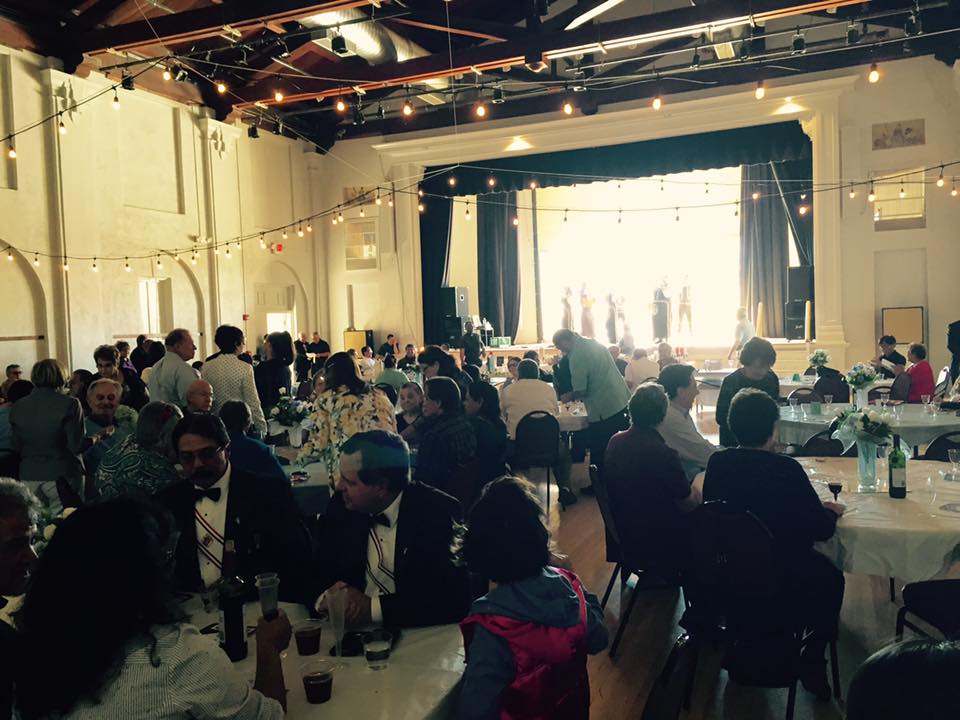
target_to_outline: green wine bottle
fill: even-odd
[[[888,493],[891,498],[902,499],[906,498],[906,456],[904,452],[900,447],[900,435],[894,435],[894,449],[889,453],[888,460],[889,475],[888,488]]]

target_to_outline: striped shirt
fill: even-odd
[[[253,366],[245,362],[232,354],[222,354],[205,362],[201,371],[201,378],[209,382],[213,390],[213,413],[218,414],[223,404],[228,401],[244,401],[250,409],[252,422],[255,429],[263,435],[267,434],[267,425],[256,389]]]
[[[145,638],[131,645],[118,673],[100,695],[100,702],[83,702],[64,716],[64,720],[216,720],[230,718],[236,720],[277,720],[285,717],[281,704],[251,688],[247,679],[237,672],[216,642],[216,636],[201,636],[196,628],[189,624],[154,626],[152,630],[157,646],[152,650],[152,638]]]

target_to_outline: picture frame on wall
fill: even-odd
[[[925,122],[923,118],[875,124],[872,125],[872,149],[876,151],[889,149],[925,145]]]

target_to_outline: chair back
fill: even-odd
[[[557,418],[544,411],[534,411],[522,417],[516,428],[513,454],[510,465],[516,468],[551,467],[558,462],[560,429]]]
[[[482,489],[483,479],[480,461],[474,458],[457,466],[448,477],[446,485],[442,488],[444,492],[460,501],[465,517],[469,512]]]
[[[655,681],[645,704],[641,720],[678,720],[696,671],[698,651],[698,640],[684,633],[677,639],[659,676]]]
[[[816,434],[793,454],[798,457],[842,457],[844,452],[843,442],[831,438],[831,431],[827,430]]]
[[[949,367],[944,367],[940,372],[934,390],[934,398],[942,398],[950,388],[950,379],[951,381]]]
[[[596,465],[592,464],[589,467],[589,474],[601,515],[607,534],[616,544],[619,548],[620,540],[616,527],[612,512],[608,489]]]
[[[814,385],[814,390],[821,398],[829,395],[833,398],[832,402],[837,403],[844,403],[849,402],[850,396],[850,390],[845,378],[841,375],[828,374],[820,377]]]
[[[883,386],[872,389],[868,391],[868,401],[884,401],[890,398],[892,388],[890,387]]]
[[[690,516],[689,553],[683,572],[682,582],[685,595],[700,616],[705,612],[712,617],[728,617],[731,611],[744,611],[750,606],[757,607],[774,596],[780,585],[780,571],[771,533],[755,515],[723,501],[711,501],[697,508]]]
[[[309,401],[313,392],[313,383],[309,380],[304,380],[298,384],[296,394],[296,399],[302,401]]]
[[[922,457],[925,460],[932,460],[945,462],[949,461],[948,450],[953,449],[960,449],[960,430],[943,434],[934,439],[927,448]]]
[[[904,372],[896,377],[890,390],[890,399],[905,402],[908,400],[910,387],[912,382],[912,378],[908,373]]]
[[[798,399],[800,404],[804,404],[814,402],[822,402],[822,398],[814,389],[806,387],[795,388],[788,396],[788,399]]]
[[[817,370],[816,366],[810,366],[804,371],[803,375],[806,376],[816,376],[817,374]]]

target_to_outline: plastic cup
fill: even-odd
[[[932,396],[924,394],[926,395],[921,395],[921,401],[923,405],[929,405]]]
[[[316,660],[305,664],[301,668],[302,680],[307,701],[311,704],[321,704],[330,700],[332,695],[333,678],[335,667],[333,663],[323,660]]]
[[[816,401],[812,401],[809,405],[810,414],[818,416],[822,414],[822,410],[821,403]]]
[[[277,573],[264,573],[256,575],[255,582],[258,592],[262,615],[266,620],[271,620],[277,617],[278,613],[278,603],[279,579]]]
[[[301,656],[307,656],[319,654],[322,631],[322,625],[319,621],[313,620],[309,620],[297,625],[294,630],[294,635],[298,653]]]
[[[827,406],[828,405],[832,404],[833,400],[833,396],[831,395],[824,395],[824,402]]]
[[[368,666],[372,670],[378,671],[387,667],[389,663],[389,658],[391,653],[393,636],[390,632],[383,630],[375,630],[364,635],[362,639],[364,651]]]
[[[796,414],[798,408],[799,398],[789,398],[788,402],[792,413]]]

